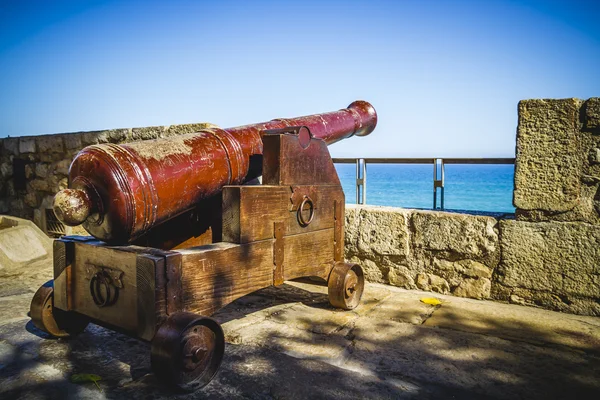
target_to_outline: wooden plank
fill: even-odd
[[[223,241],[233,243],[240,243],[240,206],[242,186],[224,186],[222,193],[223,198],[222,211],[222,231]]]
[[[68,240],[56,239],[53,244],[53,257],[54,279],[54,306],[60,309],[67,311],[71,310],[71,301],[72,297],[71,292],[71,267],[74,255],[74,243]]]
[[[75,243],[75,251],[74,268],[72,268],[73,296],[73,310],[105,323],[119,327],[136,335],[138,322],[137,279],[137,254],[133,252],[116,250],[110,247],[103,247],[81,243]],[[93,266],[100,266],[118,270],[122,272],[123,289],[119,289],[118,299],[114,305],[101,307],[95,304],[91,294],[89,277],[93,270]]]
[[[317,276],[327,279],[333,264],[334,258],[334,228],[289,236],[284,237],[284,279],[288,280],[300,277],[311,276]]]
[[[137,310],[137,336],[143,339],[150,341],[153,337],[159,325],[166,319],[165,298],[165,293],[164,286],[156,285],[157,281],[156,276],[164,271],[165,258],[146,254],[138,254],[136,261]]]
[[[330,184],[341,185],[325,141],[315,138],[311,139],[308,147],[304,148],[299,144],[297,135],[283,134],[263,135],[263,185],[309,185]]]
[[[283,222],[286,235],[291,235],[330,228],[334,226],[334,201],[343,201],[344,195],[340,186],[332,185],[325,185],[317,186],[307,185],[290,187],[286,186],[263,186],[231,186],[226,188],[224,192],[224,218],[223,235],[224,241],[232,243],[246,243],[273,238],[273,223]],[[297,208],[301,202],[303,193],[309,194],[315,206],[315,215],[313,221],[307,226],[300,225],[297,214]]]
[[[345,198],[341,186],[329,185],[319,185],[315,186],[294,186],[294,204],[290,213],[285,221],[286,235],[292,235],[320,230],[334,227],[335,217],[335,202]],[[313,201],[315,208],[313,221],[307,226],[302,226],[299,222],[297,213],[297,209],[302,201],[303,194],[307,194]]]
[[[183,293],[184,309],[201,315],[210,316],[216,311],[238,298],[252,292],[272,285],[273,279],[273,249],[274,239],[240,245],[227,243],[219,243],[195,249],[181,250],[182,258]]]
[[[286,186],[273,186],[258,185],[254,186],[229,186],[224,188],[223,221],[223,240],[232,243],[246,243],[273,238],[273,223],[286,219],[289,213],[290,197],[292,193],[290,188]]]

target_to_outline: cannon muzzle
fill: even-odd
[[[370,134],[377,124],[377,114],[372,105],[364,101],[355,101],[346,108],[338,111],[288,119],[276,119],[268,122],[226,129],[210,127],[191,134],[119,145],[105,144],[88,146],[79,152],[72,162],[69,173],[69,188],[57,193],[54,202],[54,210],[58,219],[68,226],[81,225],[92,235],[101,240],[114,243],[128,243],[140,237],[151,228],[192,208],[201,200],[219,193],[225,185],[235,185],[244,183],[260,174],[250,169],[250,157],[262,154],[263,148],[261,137],[264,131],[299,126],[307,126],[313,136],[331,144],[354,135],[363,136]]]

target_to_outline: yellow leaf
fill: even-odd
[[[99,388],[98,382],[102,379],[100,376],[93,374],[73,374],[70,379],[72,383],[83,383],[92,382],[96,385],[99,390],[101,390],[100,386]]]
[[[443,304],[442,303],[442,301],[436,298],[430,297],[432,298],[421,298],[420,301],[426,304],[435,306]]]

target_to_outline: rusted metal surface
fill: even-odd
[[[347,108],[339,111],[289,119],[276,119],[268,122],[227,129],[212,127],[194,133],[169,138],[119,145],[105,144],[86,147],[74,159],[69,174],[70,188],[57,194],[54,208],[58,217],[67,225],[76,225],[81,223],[90,234],[101,240],[116,243],[129,243],[141,236],[153,227],[195,207],[199,201],[216,194],[226,185],[240,184],[254,178],[260,174],[260,170],[253,167],[253,158],[263,153],[262,135],[264,131],[288,128],[292,126],[306,126],[315,138],[323,139],[325,143],[330,144],[354,135],[361,136],[367,135],[375,128],[377,117],[375,110],[368,102],[356,101]]]
[[[170,316],[158,331],[151,344],[151,366],[156,375],[169,384],[186,391],[192,391],[208,384],[218,370],[223,357],[225,344],[223,331],[219,324],[213,319],[186,312],[177,312]]]
[[[39,329],[55,337],[62,338],[66,338],[79,333],[83,331],[90,321],[85,317],[76,313],[61,310],[54,307],[54,294],[53,281],[48,281],[37,290],[32,300],[30,308],[30,314],[33,324]]]
[[[273,247],[274,266],[275,266],[273,274],[273,285],[277,286],[284,283],[283,273],[284,249],[284,244],[283,240],[284,234],[284,226],[283,222],[274,222],[274,235],[275,239]]]
[[[334,201],[334,256],[335,261],[344,261],[344,233],[345,211],[345,202],[343,197],[340,202],[340,200]]]
[[[354,309],[360,302],[364,288],[364,276],[360,265],[341,262],[336,262],[331,272],[328,282],[328,293],[331,304],[336,307],[347,310]]]

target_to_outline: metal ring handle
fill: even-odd
[[[118,297],[118,288],[114,286],[114,296],[111,288],[112,284],[109,276],[103,271],[99,271],[94,275],[90,281],[90,292],[93,300],[95,304],[99,307],[104,307],[109,306],[115,303]],[[104,287],[106,292],[106,296],[102,296],[102,287]]]
[[[297,214],[298,220],[301,226],[305,227],[309,225],[313,220],[314,216],[314,205],[313,201],[309,197],[305,195],[298,209]],[[304,219],[304,217],[302,214],[303,209],[306,204],[308,204],[310,212],[308,221]]]

